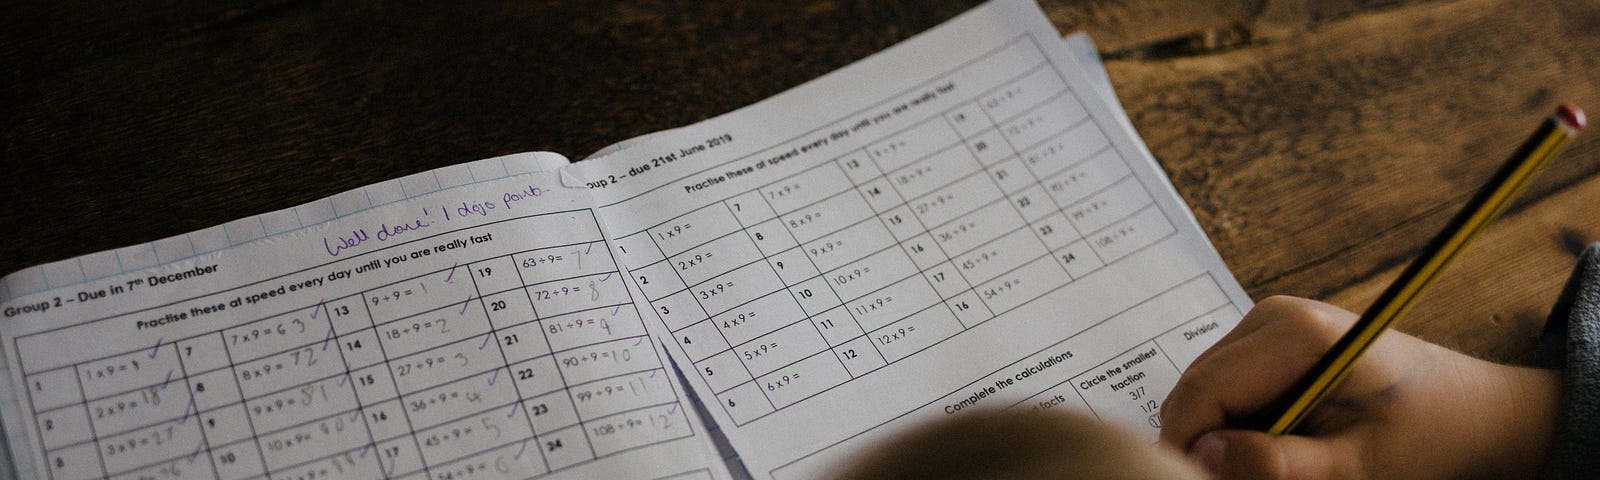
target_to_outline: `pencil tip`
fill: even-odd
[[[1566,104],[1559,107],[1556,116],[1569,128],[1575,131],[1583,129],[1586,124],[1586,117],[1582,109],[1576,106],[1570,104]]]

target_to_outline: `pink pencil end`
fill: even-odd
[[[1583,129],[1586,124],[1586,117],[1582,109],[1576,106],[1569,104],[1564,104],[1559,107],[1556,113],[1556,117],[1571,130],[1577,131]]]

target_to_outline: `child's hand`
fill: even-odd
[[[1540,468],[1554,430],[1560,396],[1560,376],[1555,372],[1501,365],[1478,360],[1393,330],[1381,336],[1343,381],[1300,426],[1297,434],[1278,437],[1238,428],[1239,421],[1268,406],[1293,385],[1357,319],[1355,314],[1324,303],[1290,297],[1271,297],[1252,308],[1238,326],[1190,366],[1162,406],[1162,442],[1182,450],[1221,478],[1277,479],[1366,478],[1447,478],[1530,477]]]

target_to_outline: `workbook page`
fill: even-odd
[[[569,185],[593,191],[618,259],[642,297],[648,327],[659,336],[755,478],[813,478],[910,425],[976,409],[1068,409],[1128,428],[1154,443],[1160,425],[1159,406],[1185,366],[1235,324],[1250,304],[1159,169],[1072,59],[1057,35],[1032,2],[1004,1],[983,6],[922,35],[801,87],[716,119],[642,139],[564,170]]]
[[[207,252],[192,247],[183,261],[161,262],[166,243],[117,250],[117,261],[139,253],[159,259],[153,267],[118,266],[108,275],[103,255],[44,266],[56,287],[8,300],[0,330],[7,360],[10,401],[0,405],[15,454],[27,461],[21,474],[28,478],[191,478],[264,479],[379,478],[486,479],[565,478],[726,478],[726,472],[644,325],[584,190],[565,189],[545,166],[566,164],[558,155],[549,160],[485,160],[405,177],[224,227],[224,236],[293,219],[306,224]],[[187,239],[203,246],[213,239],[199,231]]]

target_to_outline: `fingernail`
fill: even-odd
[[[1220,473],[1221,465],[1224,457],[1226,442],[1220,435],[1208,434],[1199,439],[1189,451],[1189,456],[1209,473],[1214,474]]]

